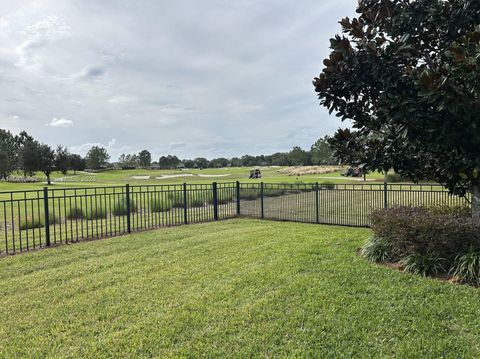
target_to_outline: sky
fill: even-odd
[[[297,145],[307,149],[320,137],[334,132],[343,123],[320,106],[311,82],[322,70],[322,60],[329,55],[329,39],[341,31],[338,22],[342,17],[355,15],[356,0],[83,0],[0,0],[0,127],[16,133],[24,129],[40,141],[52,145],[63,144],[76,153],[85,154],[92,145],[105,146],[114,160],[122,153],[135,153],[147,148],[156,160],[160,155],[175,154],[181,158],[205,157],[209,158],[264,154],[288,150]]]

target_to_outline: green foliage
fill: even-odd
[[[446,259],[442,258],[438,254],[431,252],[422,253],[416,252],[411,254],[404,258],[401,262],[404,267],[404,270],[413,274],[425,276],[430,275],[436,276],[440,273],[446,272]]]
[[[254,188],[241,188],[240,191],[240,198],[243,200],[256,200],[256,199],[260,198],[260,189]]]
[[[138,158],[139,166],[143,168],[149,168],[151,164],[151,153],[147,150],[143,150],[139,153]]]
[[[204,206],[206,202],[204,198],[201,196],[195,196],[191,195],[189,196],[187,201],[188,207],[202,207]]]
[[[94,207],[87,211],[85,218],[89,220],[92,220],[103,219],[107,218],[108,213],[106,208],[104,207]]]
[[[331,54],[324,62],[324,70],[313,82],[322,105],[342,119],[351,121],[356,131],[339,130],[331,143],[335,148],[336,156],[346,155],[350,161],[364,164],[367,171],[385,171],[392,169],[404,177],[414,180],[425,178],[444,184],[453,193],[461,195],[480,186],[479,166],[480,160],[480,137],[478,133],[478,99],[480,95],[480,25],[480,1],[451,0],[447,1],[420,0],[414,1],[392,0],[386,1],[359,1],[357,11],[358,17],[353,19],[345,18],[340,22],[343,36],[337,35],[330,40]]]
[[[330,136],[325,136],[317,140],[311,147],[311,160],[312,164],[317,165],[326,165],[335,164],[336,162],[334,158],[334,152],[331,146],[328,141],[329,141]]]
[[[480,252],[470,250],[469,252],[460,255],[456,257],[455,263],[452,269],[453,275],[463,282],[466,283],[478,286],[480,286]]]
[[[398,261],[413,253],[437,253],[451,264],[458,253],[465,253],[471,247],[480,250],[480,222],[471,218],[468,211],[463,207],[455,207],[450,209],[434,207],[430,208],[422,207],[394,207],[386,209],[375,211],[371,215],[372,229],[375,237],[384,239],[389,242],[392,248],[391,253],[391,261]]]
[[[122,197],[124,198],[118,199],[116,200],[113,206],[112,213],[117,216],[124,216],[128,214],[127,204],[127,200],[126,197]],[[137,207],[136,202],[132,199],[130,197],[130,213],[136,212],[137,211]]]
[[[73,220],[80,219],[85,217],[85,214],[82,208],[80,207],[75,206],[68,210],[67,215],[66,214],[67,219]]]
[[[391,258],[390,251],[391,253],[391,247],[390,243],[386,240],[382,238],[371,237],[366,243],[363,247],[361,252],[364,257],[370,261],[375,262],[388,262]]]
[[[96,170],[106,166],[108,161],[110,157],[105,148],[97,146],[93,146],[88,152],[86,156],[86,166],[91,169],[96,169]]]
[[[184,206],[184,201],[183,192],[181,191],[176,191],[168,194],[170,200],[173,208],[183,208]]]
[[[21,230],[25,230],[37,228],[41,228],[45,226],[45,225],[44,221],[40,218],[33,218],[29,217],[31,218],[22,218],[20,222],[20,228]]]
[[[333,182],[327,181],[325,181],[320,184],[319,185],[320,188],[326,190],[331,190],[335,189],[335,184]]]
[[[66,147],[59,145],[58,145],[55,151],[55,159],[54,161],[56,170],[61,172],[64,175],[66,175],[68,170],[71,166],[71,156]]]
[[[155,198],[151,201],[150,205],[151,211],[155,213],[163,212],[167,212],[171,210],[173,208],[171,200],[168,198],[165,199],[161,198]]]

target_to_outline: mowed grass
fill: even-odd
[[[2,357],[275,357],[476,357],[480,354],[480,290],[471,287],[454,285],[399,272],[369,263],[356,255],[356,250],[370,234],[369,230],[326,226],[239,219],[228,221],[180,227],[72,245],[0,259],[0,348]]]
[[[278,172],[287,167],[262,167],[262,178],[254,180],[248,179],[250,171],[253,167],[235,167],[231,168],[210,168],[201,170],[197,169],[171,170],[154,170],[144,169],[103,171],[92,175],[79,172],[75,175],[71,171],[66,175],[69,181],[57,181],[64,176],[56,171],[52,176],[53,183],[49,188],[85,188],[99,186],[121,186],[127,183],[134,185],[153,185],[190,183],[207,184],[214,182],[230,182],[239,181],[249,183],[267,182],[272,183],[295,183],[300,182],[311,183],[315,182],[350,183],[360,183],[358,178],[341,177],[341,171],[326,174],[293,176],[286,175]],[[41,182],[33,183],[14,183],[0,182],[0,191],[17,191],[42,189],[46,184]],[[383,177],[379,172],[366,175],[369,180],[381,181]],[[156,178],[166,175],[183,175],[179,177],[174,177],[160,179]],[[150,176],[150,179],[136,179],[135,176]],[[36,174],[41,177],[41,172]]]

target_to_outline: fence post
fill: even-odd
[[[240,215],[240,182],[238,181],[236,181],[236,209],[237,215]]]
[[[184,224],[188,224],[188,217],[187,210],[188,206],[187,199],[187,184],[185,183],[183,183],[183,202],[184,208],[183,206],[184,212]]]
[[[43,191],[44,193],[44,208],[45,232],[45,236],[46,246],[50,248],[51,243],[50,242],[50,232],[49,211],[49,202],[48,204],[49,198],[48,191],[48,187],[44,187]]]
[[[130,192],[130,188],[129,184],[126,184],[125,188],[126,192],[126,203],[127,221],[127,233],[131,233],[131,211]]]
[[[264,219],[264,184],[262,181],[260,184],[260,190],[261,208],[261,218]]]
[[[214,220],[218,220],[218,197],[217,182],[213,182],[212,185],[213,204],[214,218]]]
[[[319,221],[319,184],[317,181],[315,184],[315,202],[316,218],[316,222],[318,225]]]
[[[388,188],[387,183],[388,182],[384,181],[384,207],[385,209],[388,208]]]

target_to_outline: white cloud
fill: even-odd
[[[42,64],[42,56],[39,51],[41,50],[56,39],[65,36],[69,34],[69,26],[63,21],[53,16],[49,16],[28,27],[21,33],[27,38],[16,49],[18,56],[18,60],[14,65],[20,68],[31,70],[39,70]]]
[[[48,126],[53,127],[60,127],[64,128],[68,127],[72,127],[74,123],[72,122],[74,121],[63,118],[53,118]]]

